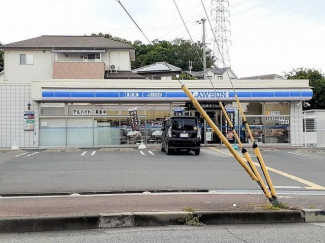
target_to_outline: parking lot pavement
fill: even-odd
[[[180,153],[172,155],[166,155],[158,146],[143,150],[139,150],[132,148],[123,148],[119,149],[109,148],[74,149],[50,151],[46,150],[28,150],[21,152],[14,152],[2,153],[0,164],[0,194],[51,193],[98,192],[123,191],[178,190],[259,190],[258,186],[247,174],[235,159],[224,148],[202,148],[201,155],[197,156],[192,153]],[[294,154],[295,150],[282,150],[262,151],[266,163],[271,169],[270,174],[277,190],[321,190],[325,187],[324,168],[324,162],[319,158],[313,155],[314,158]],[[318,157],[323,157],[319,153]]]

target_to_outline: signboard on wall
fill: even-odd
[[[34,131],[35,128],[34,123],[34,111],[24,111],[24,131]]]
[[[73,115],[92,115],[92,113],[91,109],[73,109],[72,112]]]

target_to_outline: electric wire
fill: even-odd
[[[230,16],[230,17],[243,13],[251,10],[256,8],[270,3],[275,1],[277,0],[271,0],[269,1],[264,3],[253,7],[242,11],[236,13]]]
[[[261,18],[281,12],[297,7],[314,1],[320,1],[318,0],[309,0],[311,1],[304,2],[287,8],[283,9],[267,14],[257,17],[253,18],[243,21],[241,21],[237,23],[232,23],[232,26],[236,25],[240,25],[244,23],[248,23],[247,22]]]
[[[179,14],[180,18],[181,18],[184,25],[191,40],[193,45],[195,45],[195,44],[191,35],[184,20],[182,15],[180,11],[176,2],[176,0],[173,0],[176,8]],[[199,57],[199,58],[203,65],[203,59],[202,59],[200,54],[199,54],[197,49],[195,47],[196,52]]]
[[[249,41],[236,44],[232,45],[235,46],[236,46],[250,43],[259,41],[257,42],[268,40],[272,38],[276,38],[281,36],[295,33],[299,32],[303,32],[308,30],[321,27],[325,25],[325,23],[322,23],[322,24],[306,28],[302,29],[289,32],[284,33],[277,35],[272,36],[265,38],[257,39]]]
[[[267,28],[275,26],[281,24],[293,21],[299,19],[310,16],[315,15],[316,15],[325,11],[325,9],[322,9],[322,10],[315,12],[311,13],[298,17],[283,21],[279,22],[266,26],[261,27],[256,29],[254,29],[247,31],[238,33],[234,35],[231,36],[234,36],[240,35],[242,34],[251,32]]]
[[[126,9],[123,5],[120,0],[116,0],[122,7],[134,23],[141,32],[146,39],[149,43],[150,44],[152,45],[151,41],[150,41],[138,25]]]
[[[234,7],[235,7],[242,4],[247,2],[251,0],[242,0],[244,1],[240,1],[229,6],[229,8]]]

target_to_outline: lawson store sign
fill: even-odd
[[[53,101],[64,100],[73,100],[102,101],[186,101],[189,99],[182,90],[157,90],[159,89],[151,90],[142,89],[144,90],[134,89],[125,90],[109,89],[42,89],[42,100],[49,100]],[[257,90],[251,89],[241,89],[236,92],[237,96],[242,100],[270,101],[295,100],[310,100],[313,95],[312,89],[292,89],[288,90],[280,89],[275,90],[267,89],[261,89]],[[227,89],[214,91],[213,89],[209,90],[191,89],[192,94],[199,100],[234,100],[235,94],[233,90]]]

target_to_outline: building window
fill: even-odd
[[[223,76],[217,76],[217,80],[223,80]]]
[[[84,55],[84,59],[93,60],[99,60],[100,58],[100,53],[96,53],[92,54],[86,54]]]
[[[20,65],[33,65],[33,54],[20,54]]]

